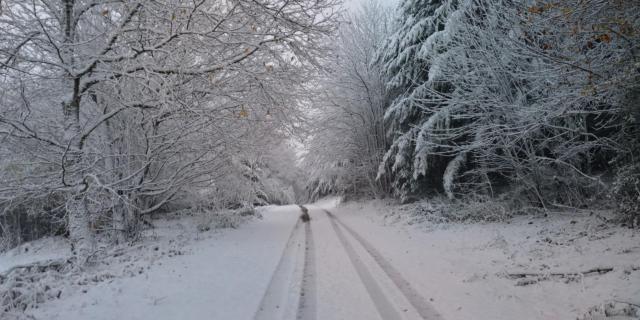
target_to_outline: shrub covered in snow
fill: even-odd
[[[19,315],[28,308],[32,308],[48,300],[59,298],[62,292],[53,285],[59,283],[65,278],[65,273],[71,269],[71,264],[69,260],[62,259],[58,260],[47,261],[31,264],[14,266],[13,268],[0,274],[0,316],[4,317],[13,314]]]

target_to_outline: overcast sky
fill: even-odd
[[[400,1],[401,0],[343,0],[344,2],[344,7],[349,10],[353,10],[358,8],[362,3],[365,3],[369,1],[377,1],[383,4],[392,8],[395,8]]]

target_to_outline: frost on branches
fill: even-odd
[[[377,168],[388,145],[383,120],[383,114],[389,98],[382,77],[381,65],[374,62],[376,51],[384,42],[390,31],[391,14],[381,3],[372,2],[363,5],[358,11],[343,18],[350,22],[341,26],[336,35],[337,39],[330,56],[323,61],[323,72],[319,76],[319,84],[311,93],[312,114],[310,124],[310,136],[302,165],[310,174],[306,188],[307,198],[314,200],[328,194],[337,194],[353,196],[383,197],[390,192],[390,185],[386,178],[376,180]]]
[[[379,168],[378,177],[390,176],[393,182],[395,193],[401,198],[406,200],[413,195],[422,193],[427,189],[438,184],[440,177],[436,172],[443,170],[442,159],[427,157],[430,147],[425,143],[415,144],[427,133],[417,128],[427,121],[441,107],[439,102],[430,95],[431,90],[427,82],[432,64],[429,54],[435,38],[439,37],[450,13],[456,7],[457,1],[446,1],[419,0],[415,1],[404,1],[400,6],[400,14],[396,22],[397,28],[386,43],[378,52],[378,60],[383,64],[388,88],[394,98],[385,112],[384,119],[387,125],[387,134],[394,141]],[[427,171],[428,166],[434,169]],[[418,178],[425,175],[425,179]]]
[[[517,183],[516,193],[525,194],[531,202],[544,207],[552,205],[581,206],[602,193],[604,184],[600,176],[614,172],[637,155],[633,142],[638,136],[637,103],[638,81],[639,11],[628,9],[634,5],[631,1],[573,1],[559,3],[550,1],[468,1],[446,2],[404,1],[401,6],[402,21],[397,32],[380,51],[379,55],[387,68],[387,85],[399,93],[385,113],[393,143],[380,167],[380,175],[393,174],[401,197],[411,192],[424,192],[420,185],[435,186],[450,197],[471,192],[491,195],[510,182]]]
[[[308,1],[177,1],[121,0],[111,1],[75,0],[41,1],[3,0],[0,18],[0,143],[2,182],[0,189],[0,226],[11,221],[11,215],[26,215],[25,204],[33,216],[51,215],[51,221],[64,215],[80,263],[87,261],[93,250],[92,239],[96,232],[112,233],[113,242],[121,242],[134,235],[141,217],[156,212],[193,193],[222,187],[227,172],[234,170],[231,159],[243,150],[279,143],[298,122],[297,102],[316,56],[323,52],[320,39],[334,28],[334,5],[332,0]],[[4,237],[9,231],[3,227],[0,231]],[[29,203],[45,203],[40,208]]]

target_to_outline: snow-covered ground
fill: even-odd
[[[640,233],[605,223],[596,215],[584,216],[565,214],[546,217],[518,217],[507,222],[477,224],[417,223],[412,211],[378,201],[339,205],[336,198],[309,205],[310,223],[302,223],[298,206],[268,207],[261,210],[263,218],[251,220],[237,228],[194,233],[194,224],[189,221],[158,223],[154,236],[133,247],[118,251],[62,288],[59,296],[12,316],[40,319],[321,319],[447,319],[577,319],[595,307],[612,302],[640,303]],[[41,259],[54,259],[66,256],[65,242],[49,239],[24,246],[0,256],[0,270]],[[629,316],[609,319],[634,319]],[[606,319],[595,316],[584,319]],[[11,314],[0,315],[3,320]]]
[[[52,299],[34,309],[28,309],[25,314],[14,313],[10,316],[20,317],[30,315],[38,319],[54,320],[125,319],[251,319],[277,265],[285,245],[300,213],[297,205],[263,209],[263,218],[250,221],[237,229],[226,229],[197,234],[195,224],[190,220],[182,223],[169,222],[156,227],[155,235],[142,243],[104,261],[64,288],[59,299]],[[34,261],[43,257],[38,254],[23,254],[20,259],[11,253],[15,262]],[[9,264],[5,256],[0,256],[4,268]],[[0,309],[0,319],[9,318],[9,314],[3,315]],[[56,257],[47,254],[47,259]]]
[[[24,265],[40,261],[60,258],[63,257],[68,257],[72,254],[68,243],[64,238],[58,237],[48,237],[23,244],[0,255],[0,275],[16,265]]]
[[[624,302],[640,305],[640,232],[606,223],[596,214],[569,213],[536,217],[517,217],[507,222],[475,224],[432,224],[415,217],[411,211],[403,211],[379,201],[366,203],[350,203],[334,211],[340,218],[367,239],[405,275],[419,291],[424,293],[444,319],[577,319],[590,311],[595,314],[597,307],[610,309],[607,303]],[[616,308],[622,308],[625,304],[616,304]],[[595,316],[587,319],[602,319]],[[531,276],[520,277],[523,273]]]

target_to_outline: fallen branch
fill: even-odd
[[[526,272],[520,273],[507,273],[507,276],[512,279],[518,279],[530,277],[550,277],[548,276],[557,277],[582,276],[586,276],[594,274],[605,274],[614,270],[614,267],[602,267],[598,268],[595,268],[580,272],[558,272],[536,273],[530,273]]]
[[[615,300],[611,300],[616,303],[620,303],[629,305],[633,306],[637,308],[640,308],[640,304],[636,303],[632,303],[627,301]]]
[[[614,267],[599,267],[580,272],[557,272],[535,273],[526,272],[518,273],[507,273],[506,276],[510,279],[519,279],[515,286],[525,286],[537,283],[543,280],[547,280],[551,278],[555,278],[566,279],[565,282],[568,283],[572,281],[575,281],[586,276],[598,274],[605,274],[614,270]]]

